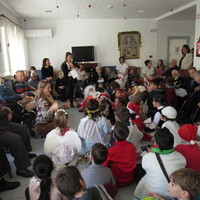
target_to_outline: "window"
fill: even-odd
[[[11,74],[11,72],[10,67],[8,61],[9,63],[8,54],[6,42],[5,28],[4,27],[0,27],[0,46],[1,44],[0,51],[1,65],[1,69],[0,71],[3,76],[6,76]]]
[[[3,62],[1,63],[2,67],[0,68],[0,72],[3,76],[8,75],[13,75],[17,70],[21,70],[26,69],[25,51],[24,48],[24,37],[23,30],[14,24],[11,23],[5,20],[0,20],[0,40],[1,44],[0,55],[2,58]]]

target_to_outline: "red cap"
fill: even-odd
[[[190,142],[191,140],[195,140],[197,136],[197,127],[195,125],[189,124],[184,124],[186,125],[181,126],[178,131],[179,136],[184,140]]]
[[[132,102],[129,102],[127,105],[127,107],[130,113],[133,114],[137,114],[138,116],[139,112],[139,107],[136,103]]]

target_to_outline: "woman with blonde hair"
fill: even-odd
[[[36,97],[36,109],[37,111],[35,128],[38,133],[42,136],[46,136],[46,134],[56,127],[54,123],[54,112],[58,110],[60,106],[52,97],[51,94],[51,85],[49,81],[47,80],[43,80],[39,83],[38,87],[38,91]],[[70,107],[69,102],[66,102],[63,107]]]
[[[57,127],[47,134],[46,139],[44,145],[44,150],[47,155],[51,158],[55,165],[59,168],[62,164],[67,164],[73,160],[78,154],[81,150],[82,144],[81,145],[81,140],[78,135],[77,132],[72,129],[68,127],[68,114],[64,109],[60,109],[55,112],[55,115],[54,122]]]

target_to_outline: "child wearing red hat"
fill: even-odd
[[[138,128],[141,132],[143,128],[143,126],[142,128],[143,122],[141,115],[140,117],[139,110],[139,105],[133,102],[129,102],[127,105],[127,109],[128,109],[131,115],[131,122],[137,125]]]
[[[200,171],[200,166],[198,161],[197,163],[197,159],[200,158],[200,148],[196,143],[195,141],[197,136],[197,127],[194,125],[190,124],[186,124],[179,128],[178,133],[183,142],[180,144],[176,146],[175,150],[182,154],[185,158],[187,162],[187,163],[186,167],[189,168],[197,170],[199,173]]]

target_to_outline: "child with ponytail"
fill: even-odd
[[[54,118],[54,122],[57,127],[47,134],[44,145],[44,152],[51,158],[54,163],[56,168],[59,169],[61,165],[67,164],[71,162],[78,155],[81,150],[82,146],[81,140],[78,135],[76,131],[73,130],[68,127],[68,113],[63,109],[59,109],[55,114]]]
[[[50,158],[45,155],[39,155],[35,160],[33,164],[33,171],[34,169],[35,176],[30,179],[29,186],[29,190],[30,200],[60,200],[62,199],[62,195],[61,194],[58,190],[54,182],[54,180],[51,176],[51,173],[53,169],[53,163]]]

